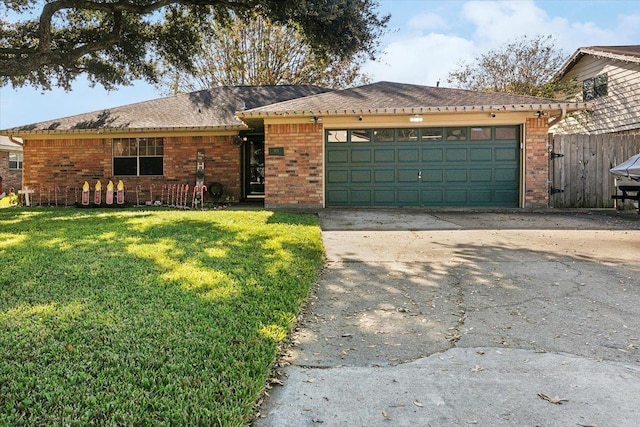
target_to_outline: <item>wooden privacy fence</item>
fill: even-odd
[[[640,152],[640,135],[579,135],[549,135],[550,157],[550,206],[561,208],[610,208],[616,205],[610,197],[616,193],[614,178],[609,169]]]

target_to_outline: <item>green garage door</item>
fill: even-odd
[[[391,129],[327,130],[325,136],[325,177],[326,203],[327,207],[346,206],[457,206],[478,207],[483,206],[518,207],[519,157],[519,128],[515,126],[493,127],[406,128]]]

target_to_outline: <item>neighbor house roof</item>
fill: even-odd
[[[571,70],[585,55],[589,55],[621,61],[629,62],[640,63],[640,45],[628,45],[626,46],[600,46],[582,47],[578,49],[573,54],[554,75],[555,78],[561,78]]]
[[[284,116],[366,114],[426,114],[431,113],[498,112],[563,110],[572,111],[588,108],[591,104],[555,100],[551,99],[499,93],[470,91],[466,90],[386,82],[380,82],[369,85],[324,93],[263,106],[237,113],[242,118]]]
[[[235,116],[234,112],[258,107],[268,104],[324,92],[328,89],[310,85],[280,85],[278,86],[227,86],[151,100],[103,110],[7,129],[0,133],[16,135],[36,133],[55,133],[94,132],[98,130],[120,131],[146,130],[233,129],[243,129],[247,126]]]

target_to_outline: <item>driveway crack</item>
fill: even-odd
[[[456,316],[457,320],[455,324],[445,336],[445,338],[450,342],[450,348],[455,348],[458,342],[462,337],[462,330],[464,327],[466,319],[466,311],[464,290],[460,279],[450,283],[454,291],[454,300],[456,311],[452,315]]]

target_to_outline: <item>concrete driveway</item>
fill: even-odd
[[[601,211],[585,212],[442,212],[394,209],[390,210],[325,210],[320,214],[327,264],[280,368],[283,386],[275,386],[266,397],[254,426],[279,426],[636,426],[640,417],[640,215],[634,212]]]

